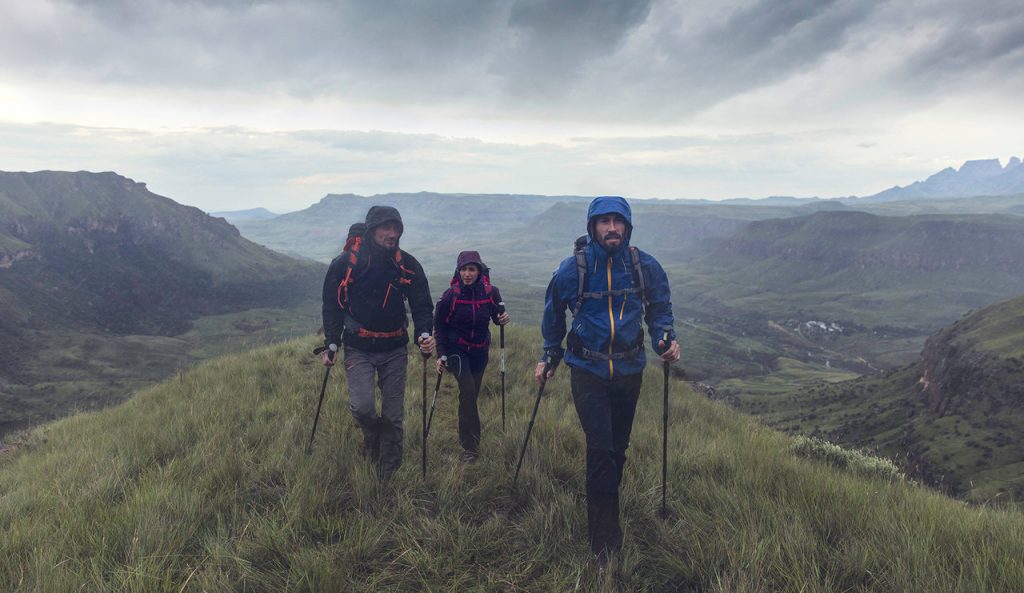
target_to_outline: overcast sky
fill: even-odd
[[[298,0],[0,0],[0,170],[111,170],[145,183],[155,192],[210,211],[262,206],[280,212],[304,208],[329,192],[370,194],[397,191],[566,194],[677,198],[866,195],[911,182],[967,160],[1024,154],[1024,12],[1017,1],[915,0],[748,0],[632,1],[590,0]]]

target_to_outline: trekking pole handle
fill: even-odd
[[[326,350],[330,350],[331,354],[329,358],[334,359],[338,351],[338,346],[332,343],[328,346],[321,346],[313,349],[313,354],[318,356]]]
[[[552,360],[549,355],[545,355],[541,360],[544,365],[542,375],[541,373],[542,386],[545,385],[548,379],[548,374],[552,366]]]
[[[419,336],[419,340],[424,340],[429,338],[430,337],[429,333],[425,332],[424,332]],[[427,353],[423,353],[421,352],[424,358],[425,359],[429,358],[431,354]]]
[[[664,345],[666,351],[670,346],[669,335],[670,337],[671,328],[667,326],[663,329],[663,334],[662,341]]]

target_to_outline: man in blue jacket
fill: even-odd
[[[629,246],[632,229],[631,208],[622,197],[597,197],[589,205],[586,243],[578,246],[577,253],[561,262],[547,288],[542,324],[544,357],[534,370],[537,381],[543,381],[545,366],[550,379],[562,357],[570,368],[572,398],[587,440],[586,479],[588,529],[592,550],[602,564],[618,556],[621,549],[622,533],[619,522],[619,489],[646,359],[642,321],[647,323],[652,345],[663,361],[676,362],[681,356],[675,337],[669,285],[663,268],[652,256]],[[561,342],[566,336],[565,310],[574,314],[564,351]],[[668,330],[668,344],[661,340]]]

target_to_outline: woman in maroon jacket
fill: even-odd
[[[456,271],[450,285],[435,307],[434,324],[438,355],[437,366],[439,372],[447,370],[456,377],[459,387],[459,438],[464,451],[461,457],[463,461],[472,462],[479,456],[480,420],[477,405],[477,400],[484,372],[487,365],[490,340],[489,324],[493,322],[500,325],[506,325],[510,319],[508,312],[499,312],[500,294],[497,288],[490,284],[489,271],[476,251],[463,251],[458,255]],[[447,366],[443,366],[439,356],[447,356]]]

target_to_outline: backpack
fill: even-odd
[[[633,280],[633,288],[603,291],[586,292],[588,269],[585,250],[588,240],[588,234],[575,239],[574,250],[578,280],[577,291],[577,299],[572,311],[574,318],[578,314],[585,298],[601,298],[629,294],[640,294],[642,309],[646,314],[649,303],[648,294],[640,261],[639,249],[633,246],[628,247],[630,256]]]
[[[455,310],[456,306],[462,304],[477,306],[487,303],[493,303],[497,308],[497,303],[494,303],[492,294],[493,290],[489,279],[489,275],[482,271],[480,280],[484,287],[484,291],[486,298],[481,300],[467,300],[459,298],[461,288],[457,283],[457,279],[453,279],[448,290],[442,297],[442,301],[449,291],[452,293],[452,302],[448,313],[445,319],[446,323],[450,322]]]
[[[363,236],[354,236],[347,240],[341,256],[346,265],[343,278],[338,287],[338,295],[337,300],[340,308],[345,311],[349,302],[349,288],[352,284],[354,279],[352,273],[359,263],[359,255],[363,242]],[[398,271],[396,276],[399,286],[407,286],[412,284],[412,271],[404,267],[401,249],[395,249],[394,263]],[[391,285],[390,283],[384,300],[385,304],[390,294]]]

